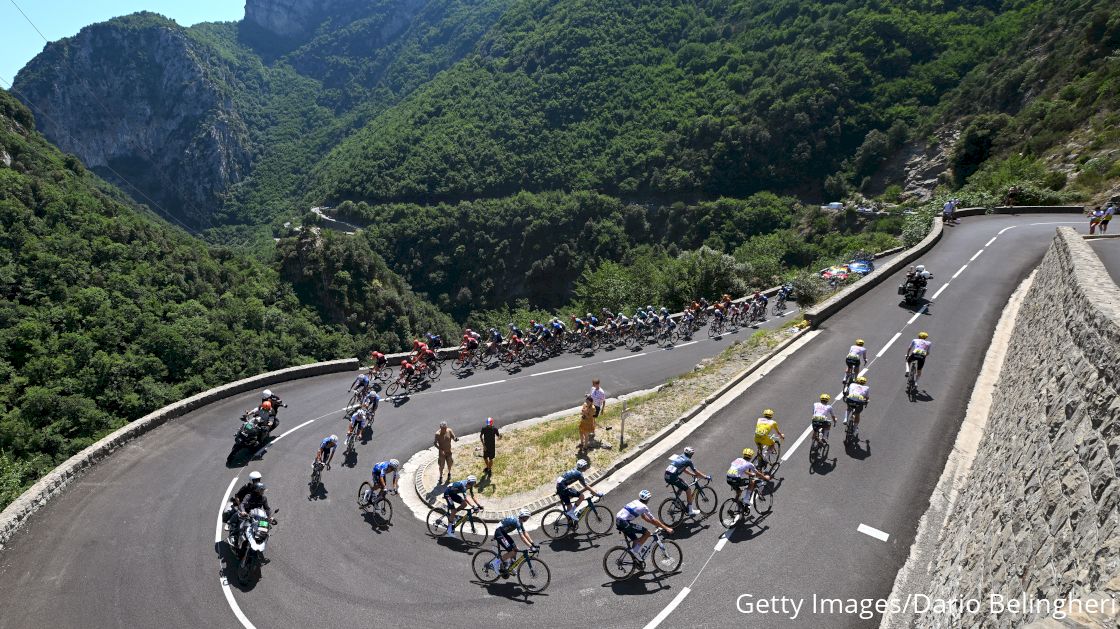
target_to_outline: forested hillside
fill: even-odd
[[[427,329],[450,331],[451,321],[428,304],[420,303],[374,253],[363,248],[333,257],[331,265],[314,264],[316,250],[335,246],[331,236],[318,237],[308,229],[306,257],[297,263],[286,259],[282,275],[296,283],[294,290],[275,270],[236,252],[213,248],[136,210],[127,197],[87,171],[75,157],[60,153],[35,132],[32,114],[5,91],[0,91],[0,507],[15,497],[24,485],[109,431],[156,408],[206,388],[260,372],[306,362],[357,355],[372,346],[401,349],[407,339]],[[321,315],[308,305],[330,300],[333,305]],[[338,284],[352,296],[343,301],[329,292]]]

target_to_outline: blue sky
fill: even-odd
[[[20,68],[43,49],[45,42],[17,9],[17,4],[48,40],[53,41],[76,34],[84,26],[119,16],[145,10],[162,14],[185,26],[207,21],[238,21],[244,16],[244,0],[0,0],[0,86],[7,88]]]

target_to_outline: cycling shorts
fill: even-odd
[[[580,497],[580,491],[569,486],[563,486],[557,485],[556,492],[557,496],[567,505],[569,499]]]
[[[516,545],[509,533],[499,529],[495,531],[495,540],[499,548],[503,551],[510,551],[515,549]]]
[[[447,504],[448,510],[454,509],[464,504],[466,498],[461,494],[450,493],[443,495]]]
[[[775,442],[773,438],[768,435],[759,435],[755,434],[755,442],[757,445],[766,447],[773,446]]]
[[[633,542],[646,532],[646,529],[642,526],[632,521],[616,519],[616,528],[625,535],[628,541]]]
[[[831,420],[824,418],[820,418],[814,417],[812,420],[812,426],[814,430],[828,430],[831,425]]]
[[[736,476],[729,475],[726,477],[726,481],[729,486],[734,489],[741,489],[747,486],[749,482],[749,479]]]
[[[917,369],[923,369],[926,357],[925,355],[912,354],[908,360],[917,364]]]
[[[848,406],[853,408],[857,410],[861,410],[867,403],[866,399],[860,399],[851,397],[847,397],[845,401]]]
[[[848,366],[858,367],[860,363],[860,357],[852,355],[846,357],[845,361]]]
[[[670,486],[681,491],[688,491],[688,484],[678,475],[665,474],[664,477],[665,482]]]

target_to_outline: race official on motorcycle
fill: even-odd
[[[264,494],[267,488],[264,482],[262,481],[254,484],[250,483],[249,491],[240,499],[235,496],[231,500],[237,508],[241,516],[246,516],[254,509],[259,508],[263,509],[268,517],[271,518],[272,511]]]
[[[278,420],[277,415],[279,407],[286,407],[282,400],[269,389],[265,389],[261,394],[261,404],[258,408],[259,412],[267,401],[271,406],[268,410],[268,414],[270,422],[269,431],[275,430],[278,425]]]

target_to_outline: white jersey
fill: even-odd
[[[913,339],[910,345],[909,352],[918,355],[923,356],[928,355],[932,344],[929,340],[917,339]]]
[[[635,499],[624,506],[616,515],[616,520],[624,521],[628,522],[636,519],[644,515],[650,515],[650,510],[648,506],[639,500]]]
[[[866,347],[856,345],[850,347],[848,358],[858,358],[866,362]]]
[[[836,419],[832,406],[821,402],[816,402],[813,407],[813,418],[816,419]]]
[[[848,386],[847,400],[866,402],[869,395],[869,386],[853,383]]]
[[[727,472],[727,477],[733,477],[742,479],[758,472],[757,467],[751,462],[740,457],[735,459],[731,464]]]

